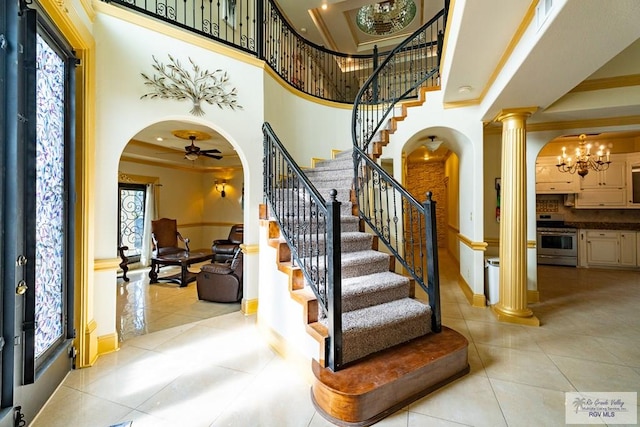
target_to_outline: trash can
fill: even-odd
[[[486,296],[488,305],[493,305],[497,303],[499,299],[499,266],[500,262],[498,257],[486,257],[485,260],[485,296]]]

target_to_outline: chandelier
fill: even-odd
[[[407,27],[413,20],[416,14],[416,6],[413,0],[390,0],[363,6],[358,11],[356,17],[356,22],[359,29],[365,33],[372,35],[390,35]]]
[[[560,172],[577,173],[582,177],[586,176],[589,172],[589,168],[595,171],[603,171],[608,169],[610,164],[610,150],[604,152],[605,146],[601,145],[595,154],[591,153],[592,144],[585,144],[586,136],[584,133],[579,136],[580,141],[575,153],[575,159],[566,156],[566,147],[562,147],[562,155],[557,158],[558,162],[557,167]]]

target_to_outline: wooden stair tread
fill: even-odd
[[[312,361],[312,368],[315,379],[312,389],[312,400],[317,410],[328,420],[343,426],[368,426],[376,422],[436,389],[468,373],[468,343],[465,337],[453,330],[443,326],[442,332],[417,338],[409,342],[377,353],[335,372],[323,367],[316,361]]]

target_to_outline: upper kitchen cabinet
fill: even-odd
[[[575,208],[623,208],[627,207],[626,175],[627,175],[627,155],[611,155],[611,162],[608,169],[603,171],[598,171],[590,170],[588,174],[582,178],[578,177],[580,191],[576,194]]]
[[[620,189],[625,188],[626,162],[626,155],[611,155],[611,162],[606,170],[598,171],[589,170],[588,174],[579,180],[580,191],[586,190],[595,189],[615,188]]]
[[[536,194],[565,194],[576,193],[578,189],[576,178],[574,174],[559,172],[557,165],[557,157],[539,157],[536,163]]]

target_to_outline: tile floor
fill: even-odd
[[[182,289],[166,285],[136,286],[132,282],[128,295],[141,293],[134,300],[144,301],[145,315],[133,315],[121,324],[126,338],[120,351],[101,357],[93,368],[72,371],[31,426],[108,426],[131,419],[134,426],[269,426],[314,427],[331,426],[315,411],[310,399],[309,376],[283,361],[262,340],[255,326],[255,316],[245,316],[239,311],[204,319],[204,310],[194,303],[195,285]],[[542,302],[531,306],[543,324],[538,328],[498,323],[488,309],[470,307],[456,284],[457,271],[449,259],[441,257],[443,323],[465,335],[469,341],[469,358],[471,373],[417,401],[377,424],[387,427],[452,426],[556,426],[565,424],[564,393],[568,391],[640,391],[640,272],[579,269],[547,266],[539,268],[539,285]],[[189,308],[171,317],[181,300]],[[124,318],[130,309],[119,305]],[[127,293],[119,287],[120,297]]]

